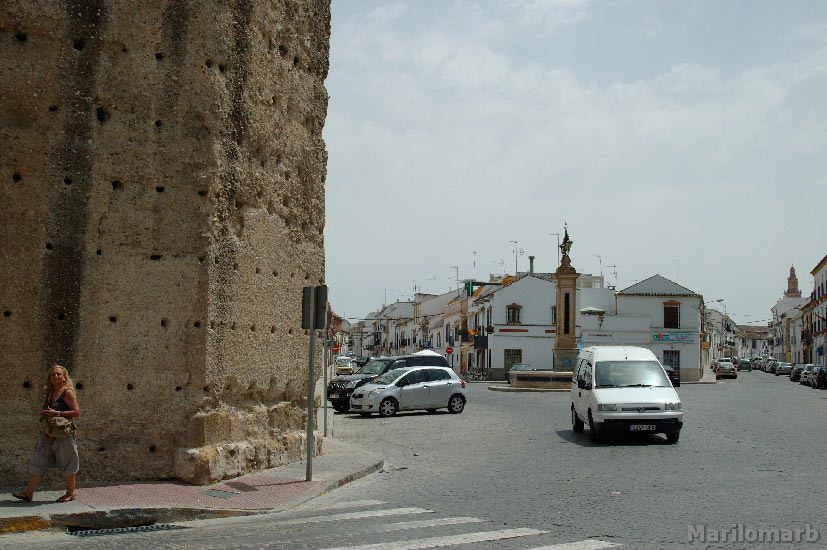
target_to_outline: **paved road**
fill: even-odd
[[[461,547],[527,549],[548,546],[561,549],[636,548],[687,548],[689,525],[702,525],[715,530],[741,523],[746,528],[803,528],[807,522],[824,534],[814,548],[827,545],[827,489],[812,469],[822,470],[827,439],[827,391],[810,389],[758,371],[741,373],[739,379],[712,385],[689,385],[678,388],[688,418],[680,443],[670,446],[660,435],[596,445],[570,430],[569,394],[505,393],[489,392],[484,384],[471,384],[469,404],[463,415],[406,413],[387,419],[338,414],[333,425],[338,437],[377,449],[388,458],[385,471],[354,482],[295,511],[278,516],[191,523],[186,530],[103,536],[82,540],[85,548],[223,548],[324,548],[385,543],[387,548]],[[14,538],[17,547],[47,544],[52,548],[76,546],[80,541],[67,535],[40,534]],[[696,545],[713,548],[770,548],[778,545],[719,542]],[[461,538],[472,533],[477,539]]]

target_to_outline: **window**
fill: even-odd
[[[508,373],[513,365],[517,363],[522,363],[522,349],[504,349],[504,364],[505,372]]]
[[[521,306],[515,303],[510,305],[506,306],[507,310],[507,324],[520,324],[520,320]]]
[[[680,303],[675,301],[670,301],[668,302],[664,302],[664,323],[662,327],[676,329],[680,328]]]
[[[664,365],[672,367],[675,371],[680,372],[680,350],[663,350],[663,363]]]

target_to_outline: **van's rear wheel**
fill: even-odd
[[[680,437],[680,433],[679,431],[676,431],[672,432],[668,432],[666,435],[667,442],[671,444],[674,444],[678,442]]]
[[[575,411],[573,406],[571,411],[572,417],[572,428],[574,432],[578,433],[582,433],[584,430],[584,421],[580,420]]]

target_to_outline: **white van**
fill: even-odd
[[[605,433],[664,433],[670,443],[678,442],[683,422],[683,414],[680,400],[665,371],[655,355],[649,349],[627,346],[596,346],[583,349],[579,354],[571,386],[571,407],[572,427],[575,432],[583,432],[585,422],[589,425],[591,439],[597,443]]]

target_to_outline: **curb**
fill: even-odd
[[[7,518],[0,518],[0,535],[52,529],[65,529],[69,527],[84,529],[103,529],[133,527],[159,523],[171,523],[275,513],[297,506],[353,481],[360,479],[381,469],[384,465],[384,459],[379,459],[365,467],[325,482],[272,508],[257,510],[186,508],[122,508],[105,511],[96,511],[61,514],[38,515]]]

